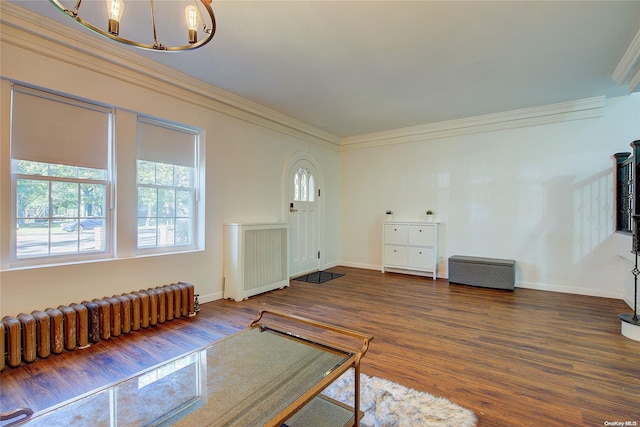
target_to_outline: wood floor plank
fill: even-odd
[[[608,421],[640,421],[640,343],[621,336],[617,314],[631,310],[620,300],[523,289],[509,291],[451,285],[441,280],[336,266],[332,271],[344,273],[342,277],[320,284],[292,281],[290,287],[256,296],[241,302],[220,300],[204,304],[197,317],[183,318],[96,344],[88,349],[69,352],[0,372],[0,411],[24,405],[38,410],[98,387],[118,381],[145,368],[244,329],[260,309],[274,309],[369,333],[375,337],[361,367],[364,373],[387,378],[413,388],[447,398],[474,411],[479,419],[478,427],[601,426]]]

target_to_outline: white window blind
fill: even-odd
[[[183,128],[170,126],[150,119],[139,117],[137,125],[137,158],[140,160],[191,167],[196,167],[196,152],[197,132]]]
[[[106,108],[31,89],[16,86],[13,91],[11,129],[11,158],[19,160],[26,160],[52,164],[68,165],[99,169],[107,169],[110,132],[111,110]]]

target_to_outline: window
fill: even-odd
[[[102,256],[110,250],[108,204],[111,187],[110,183],[111,109],[15,85],[12,92],[11,131],[12,219],[15,226],[12,232],[12,264],[27,264],[58,262],[64,257],[74,260]]]
[[[306,168],[299,168],[294,177],[294,201],[304,201],[313,202],[315,199],[315,187],[314,178],[310,170]]]
[[[633,156],[629,153],[617,153],[613,156],[616,158],[616,231],[628,233],[633,233],[633,220],[632,222],[634,192],[633,189],[634,185],[633,178]]]
[[[161,248],[174,250],[194,248],[195,244],[197,190],[198,174],[197,166],[199,133],[195,130],[139,116],[137,127],[137,199],[138,207],[137,230],[137,249]]]

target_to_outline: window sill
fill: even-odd
[[[41,269],[47,268],[66,267],[77,265],[112,262],[126,259],[147,258],[151,257],[168,256],[201,252],[205,249],[193,248],[184,250],[167,252],[139,253],[134,256],[128,257],[114,257],[106,258],[106,257],[82,260],[58,262],[35,264],[23,264],[13,265],[7,268],[0,269],[1,272],[8,271],[15,271]]]
[[[615,233],[616,239],[617,251],[619,256],[633,262],[635,258],[633,252],[632,253],[633,235],[630,233],[618,231]]]

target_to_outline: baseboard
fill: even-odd
[[[321,269],[321,270],[325,270],[327,269],[336,267],[343,264],[336,262],[327,262],[329,263],[325,263]]]
[[[522,288],[547,291],[573,294],[609,298],[620,299],[625,300],[631,308],[633,304],[626,300],[621,292],[617,292],[594,289],[588,289],[549,284],[520,281],[516,281],[515,288]],[[349,267],[381,271],[381,265],[376,265],[366,264],[347,262],[337,264]],[[448,280],[448,276],[438,274],[436,278],[441,279]]]
[[[375,265],[356,263],[346,262],[342,262],[335,265],[339,265],[347,267],[358,268],[369,270],[381,270],[381,266],[379,265]]]
[[[210,294],[204,295],[199,295],[198,299],[199,303],[205,303],[215,301],[215,300],[219,300],[223,298],[223,293],[224,292],[221,291]],[[196,287],[196,291],[197,293],[197,289]]]
[[[620,299],[625,301],[632,309],[633,303],[626,298],[621,293],[611,292],[607,292],[600,290],[588,289],[555,285],[520,281],[516,281],[515,288],[521,288],[581,295],[609,298]],[[340,266],[381,271],[381,266],[377,265],[366,264],[346,262],[336,263],[326,264],[323,269],[333,268]],[[199,296],[199,302],[204,303],[218,300],[223,298],[223,292],[221,291]],[[437,278],[447,280],[447,276],[438,275]]]
[[[629,298],[625,296],[623,299],[623,301],[627,304],[631,311],[632,309],[633,311],[633,299]],[[639,313],[640,311],[640,301],[638,302],[638,306],[636,309]]]
[[[581,295],[619,299],[623,299],[622,293],[610,292],[597,289],[589,289],[564,286],[549,284],[536,283],[520,281],[516,281],[515,288],[522,288],[547,291]]]
[[[365,269],[370,270],[374,270],[381,271],[383,266],[379,265],[363,264],[357,263],[345,262],[342,262],[335,265],[338,265],[348,267]],[[396,270],[390,271],[393,269],[388,269],[390,272],[410,275],[409,270],[405,273],[401,270]],[[447,279],[447,277],[441,274],[437,274],[437,279]],[[425,277],[432,277],[428,273]],[[419,274],[418,277],[422,277]]]

